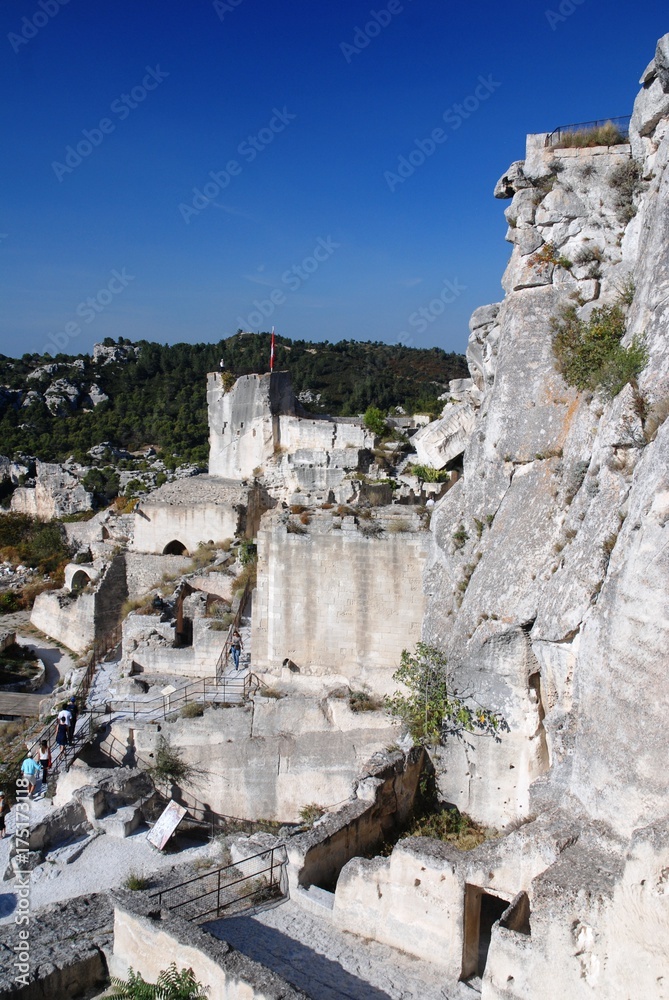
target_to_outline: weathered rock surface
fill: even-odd
[[[498,742],[475,739],[451,743],[443,749],[440,788],[446,798],[497,829],[531,813],[566,808],[577,821],[583,841],[526,885],[532,901],[532,942],[496,926],[482,992],[490,1000],[556,995],[546,970],[560,968],[561,990],[573,996],[666,996],[667,958],[654,956],[642,930],[658,917],[669,853],[666,825],[666,762],[669,746],[666,718],[666,668],[669,643],[669,405],[669,107],[664,89],[669,77],[669,35],[659,42],[654,66],[645,73],[632,124],[631,147],[645,181],[627,207],[638,212],[627,227],[622,223],[618,167],[630,160],[629,146],[568,150],[544,149],[544,136],[529,136],[525,164],[515,164],[496,194],[514,197],[508,212],[515,247],[504,280],[507,297],[496,311],[474,313],[468,358],[472,377],[484,395],[464,458],[464,477],[441,501],[432,518],[433,544],[425,578],[428,601],[423,636],[446,651],[458,691],[504,714],[511,731]],[[637,381],[611,399],[570,389],[554,368],[551,318],[575,301],[585,319],[598,305],[618,301],[625,288],[630,299],[624,344],[643,336],[649,360]],[[626,943],[626,906],[635,911],[634,947]],[[534,259],[526,250],[539,238],[544,245]],[[522,175],[533,188],[509,182]]]

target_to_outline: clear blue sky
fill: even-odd
[[[0,219],[1,313],[0,352],[11,356],[45,349],[55,339],[68,352],[88,351],[105,336],[175,342],[216,341],[241,327],[269,329],[293,338],[379,340],[463,351],[472,309],[502,297],[500,281],[511,248],[505,241],[504,203],[492,199],[493,185],[512,160],[523,158],[525,134],[569,123],[630,113],[641,73],[669,24],[665,4],[652,0],[632,6],[619,0],[563,0],[561,21],[546,15],[561,8],[552,0],[468,4],[426,0],[273,3],[265,0],[68,0],[6,0],[0,10],[3,157]],[[416,144],[441,127],[444,138],[420,165]],[[413,150],[414,172],[401,182],[390,176]],[[447,305],[430,308],[442,292]],[[429,322],[416,316],[421,307],[429,312]]]

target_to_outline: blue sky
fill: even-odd
[[[500,281],[511,247],[505,241],[504,203],[492,199],[493,186],[510,162],[523,156],[525,135],[568,123],[631,113],[640,75],[669,24],[664,4],[650,0],[633,8],[619,0],[509,0],[507,4],[405,0],[271,3],[267,0],[25,0],[6,0],[0,11],[0,68],[3,151],[0,221],[0,353],[16,356],[28,351],[86,352],[106,336],[174,342],[215,341],[242,328],[276,329],[285,336],[317,340],[368,339],[463,351],[472,309],[502,297]]]

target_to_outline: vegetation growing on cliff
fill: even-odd
[[[206,463],[208,452],[206,397],[206,373],[219,370],[220,359],[224,358],[226,377],[269,371],[270,334],[234,336],[218,343],[163,345],[140,341],[138,354],[96,365],[88,355],[77,356],[83,367],[74,367],[75,356],[24,355],[20,360],[0,356],[0,384],[12,390],[34,390],[36,395],[20,399],[8,392],[0,403],[0,450],[6,455],[30,454],[46,461],[60,461],[71,455],[84,463],[89,448],[106,441],[119,448],[135,451],[151,443],[160,450],[171,468],[182,461]],[[399,404],[408,412],[438,412],[442,406],[436,401],[451,379],[467,376],[464,356],[434,348],[429,350],[354,341],[308,343],[281,338],[276,344],[277,368],[290,370],[295,393],[307,392],[305,406],[315,412],[354,416],[373,405],[384,413]],[[66,379],[81,387],[81,402],[69,413],[51,414],[44,398],[45,390],[57,379]],[[85,400],[92,383],[110,398],[94,407]],[[35,378],[26,379],[37,367],[55,363],[63,366],[54,371],[40,370]]]
[[[628,348],[622,346],[621,341],[625,333],[625,313],[621,304],[617,303],[594,309],[588,321],[580,319],[574,306],[567,307],[558,319],[553,320],[554,337],[553,348],[558,370],[568,384],[580,390],[601,391],[610,398],[616,396],[628,382],[633,381],[647,364],[648,354],[640,338],[635,336]]]
[[[460,736],[465,732],[499,738],[499,732],[509,729],[503,717],[487,708],[469,705],[450,688],[446,658],[439,650],[420,641],[416,646],[415,655],[403,650],[400,667],[393,675],[394,680],[404,685],[406,693],[399,691],[386,700],[387,710],[401,718],[416,743],[426,746],[439,746],[450,736]]]

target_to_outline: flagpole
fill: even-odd
[[[273,325],[271,336],[270,362],[270,373],[274,371],[275,351],[275,330]]]

